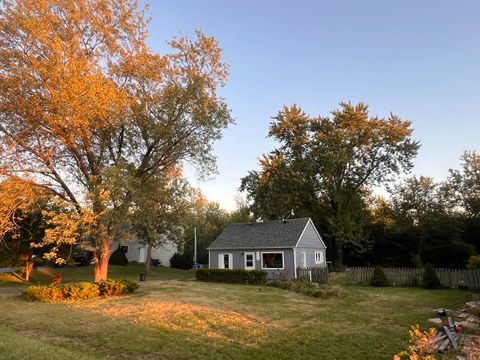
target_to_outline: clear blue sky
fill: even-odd
[[[391,1],[351,0],[347,1],[211,0],[149,0],[151,18],[149,44],[156,51],[165,52],[165,40],[179,34],[192,36],[195,28],[219,39],[225,62],[229,64],[231,74],[226,87],[221,90],[221,95],[226,98],[237,124],[226,130],[223,139],[215,145],[219,174],[209,182],[197,182],[189,170],[187,176],[204,191],[208,199],[217,201],[228,210],[234,207],[234,198],[242,177],[251,169],[258,168],[259,155],[273,149],[275,144],[266,137],[269,122],[282,106],[296,103],[311,115],[327,115],[340,101],[367,102],[373,115],[385,116],[392,112],[413,122],[415,138],[422,142],[413,173],[431,176],[438,180],[446,179],[448,168],[457,167],[462,150],[480,150],[480,122],[478,116],[480,101],[480,1],[413,0]]]

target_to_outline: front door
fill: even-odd
[[[146,261],[146,249],[143,247],[142,246],[139,250],[139,260],[137,260],[141,263],[147,262]]]
[[[305,268],[306,266],[307,268],[306,263],[306,252],[301,252],[301,266]]]
[[[222,269],[232,269],[233,267],[233,254],[223,253],[224,254],[219,254],[219,268]]]
[[[254,270],[255,268],[255,263],[254,258],[255,254],[252,252],[246,252],[245,255],[245,270]]]

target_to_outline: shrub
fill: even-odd
[[[435,271],[435,270],[431,264],[426,264],[424,268],[422,287],[426,288],[427,289],[437,289],[441,288],[441,284],[439,279]]]
[[[185,254],[175,253],[170,260],[170,263],[171,267],[179,269],[188,270],[192,268],[193,266],[193,261],[189,254]]]
[[[97,284],[99,288],[101,296],[116,296],[125,295],[131,293],[137,289],[139,285],[134,282],[126,280],[121,281],[109,279],[105,281]]]
[[[127,293],[132,293],[139,288],[139,287],[138,283],[135,282],[130,280],[125,279],[121,281],[127,286]]]
[[[389,284],[385,274],[383,268],[379,266],[378,266],[374,268],[374,270],[373,275],[370,281],[370,284],[375,287],[384,287],[389,286]]]
[[[78,283],[67,283],[63,285],[59,289],[61,290],[63,299],[77,300],[78,299],[88,299],[95,298],[100,296],[100,292],[99,288],[97,284],[85,282],[80,282]]]
[[[24,294],[27,299],[32,300],[45,302],[50,301],[55,301],[63,299],[63,292],[61,288],[54,285],[50,285],[46,286],[31,286],[27,288],[25,294]]]
[[[346,293],[343,287],[338,286],[324,285],[316,286],[307,280],[303,280],[297,279],[299,280],[276,281],[272,281],[267,283],[268,286],[276,287],[281,289],[293,291],[309,296],[320,298],[339,297],[344,296]]]
[[[467,265],[467,269],[475,269],[480,268],[480,255],[472,255],[468,260]]]
[[[110,256],[109,260],[109,264],[114,265],[126,266],[129,263],[125,253],[122,249],[120,245]]]
[[[35,286],[31,286],[26,289],[25,295],[26,299],[46,302],[47,301],[69,300],[88,299],[96,298],[102,296],[114,296],[125,295],[133,292],[138,288],[138,284],[134,282],[126,280],[119,281],[115,280],[108,280],[101,283],[90,283],[86,282],[72,283],[68,283],[61,285]]]
[[[262,284],[266,282],[267,278],[267,273],[262,270],[224,269],[210,269],[202,268],[196,270],[196,279],[200,281],[206,281],[227,283],[248,284]]]

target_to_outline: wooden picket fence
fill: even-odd
[[[452,288],[465,287],[474,290],[480,289],[480,269],[472,270],[438,268],[436,268],[435,270],[440,281],[443,287]],[[423,278],[423,269],[417,268],[383,268],[385,274],[389,283],[393,286],[420,286]],[[346,269],[346,278],[348,284],[368,284],[373,275],[374,267],[352,267]]]
[[[328,279],[329,273],[327,265],[322,267],[298,267],[297,270],[297,278],[300,279],[306,279],[312,282],[323,284],[324,284],[328,283]]]

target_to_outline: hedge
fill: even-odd
[[[267,273],[262,270],[224,269],[211,269],[201,268],[196,270],[196,279],[200,281],[219,282],[226,283],[249,284],[264,284],[267,280]]]
[[[125,295],[133,292],[138,288],[138,284],[128,280],[117,281],[119,280],[108,280],[100,283],[79,282],[77,283],[68,283],[61,285],[52,284],[47,286],[31,286],[26,289],[24,295],[27,299],[32,300],[45,302],[50,301],[67,300],[90,299],[102,296],[116,296]]]

